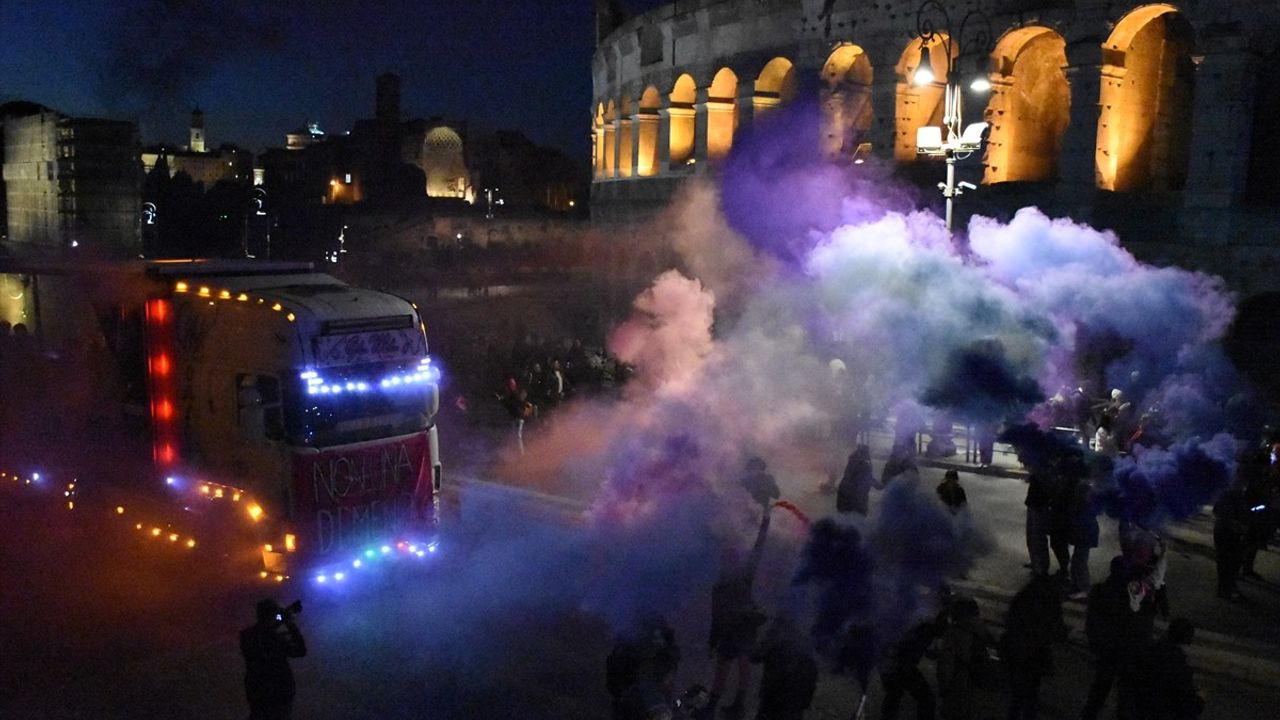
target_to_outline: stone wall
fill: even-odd
[[[1220,273],[1245,293],[1280,290],[1280,277],[1272,267],[1280,257],[1277,179],[1257,168],[1277,152],[1270,142],[1280,121],[1269,114],[1280,17],[1280,1],[1189,0],[1168,5],[1092,0],[961,0],[939,3],[950,16],[950,28],[938,12],[927,13],[937,32],[922,42],[916,2],[845,0],[679,0],[623,22],[599,44],[593,62],[593,219],[599,222],[634,223],[664,205],[685,178],[713,173],[738,133],[798,94],[815,94],[821,111],[820,145],[833,162],[853,162],[874,156],[929,187],[944,173],[913,153],[917,127],[940,124],[946,74],[963,81],[966,122],[986,119],[992,124],[985,150],[968,160],[964,174],[983,185],[957,202],[960,223],[974,211],[1000,216],[1028,203],[1119,231],[1124,243],[1146,260],[1189,264]],[[971,77],[989,80],[990,93],[978,96],[967,89]],[[934,71],[935,82],[916,82],[922,60]]]

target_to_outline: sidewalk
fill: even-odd
[[[964,433],[955,433],[957,452],[954,456],[935,458],[928,457],[922,453],[916,456],[917,466],[945,470],[953,470],[978,476],[1026,479],[1029,474],[1019,461],[1012,447],[1002,443],[996,443],[992,466],[982,467],[965,460],[968,451],[968,439]],[[1212,535],[1213,519],[1211,508],[1205,507],[1195,516],[1184,521],[1169,524],[1161,530],[1173,545],[1194,546],[1207,549],[1212,558],[1213,539]],[[874,460],[887,460],[892,444],[892,434],[882,429],[872,432],[871,448]],[[920,445],[928,444],[921,440]]]

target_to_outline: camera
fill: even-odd
[[[276,615],[276,622],[283,622],[286,616],[300,614],[302,611],[302,604],[300,600],[295,600],[294,602],[287,606],[280,608],[280,611]]]

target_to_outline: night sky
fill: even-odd
[[[374,76],[389,70],[402,76],[402,115],[465,121],[480,129],[518,128],[539,143],[557,146],[581,159],[588,156],[594,0],[380,0],[376,2],[275,0],[254,2],[198,0],[2,0],[0,6],[0,101],[32,100],[69,114],[130,119],[139,123],[144,143],[185,143],[191,106],[204,110],[209,143],[231,142],[256,150],[284,144],[284,133],[314,119],[329,133],[349,129],[355,119],[373,116]],[[661,0],[624,0],[629,10],[640,11],[663,4]]]

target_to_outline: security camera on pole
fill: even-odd
[[[944,102],[943,127],[925,126],[917,129],[916,154],[931,157],[944,157],[946,164],[946,181],[939,184],[946,202],[945,221],[949,232],[953,227],[953,200],[966,189],[975,189],[975,185],[965,182],[955,183],[955,163],[980,149],[988,124],[984,121],[962,126],[962,90],[953,70],[966,59],[970,59],[972,78],[968,88],[973,92],[986,95],[991,86],[987,76],[987,57],[991,49],[991,28],[989,18],[980,11],[972,10],[962,18],[958,35],[953,34],[950,16],[939,0],[927,0],[917,11],[917,32],[921,43],[920,58],[911,80],[913,85],[922,86],[935,82],[930,55],[930,46],[941,44],[947,61]],[[943,31],[936,29],[933,13],[941,16]],[[960,53],[953,50],[953,43],[958,36]],[[974,30],[966,40],[966,32],[973,20]]]

